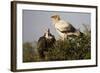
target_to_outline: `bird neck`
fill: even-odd
[[[61,20],[55,20],[54,25],[55,25]]]
[[[49,37],[47,33],[45,36],[47,39]]]

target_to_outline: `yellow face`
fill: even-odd
[[[58,18],[51,18],[53,24],[56,24],[58,22]]]

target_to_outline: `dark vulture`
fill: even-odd
[[[39,52],[40,58],[44,59],[45,57],[45,52],[49,52],[48,51],[49,48],[53,48],[54,46],[54,44],[56,40],[54,36],[54,34],[53,36],[50,32],[50,29],[48,29],[46,33],[45,32],[43,36],[39,38],[38,43],[37,47],[38,45],[38,50]]]

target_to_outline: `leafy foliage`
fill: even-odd
[[[32,43],[28,43],[28,42],[23,44],[23,62],[31,62],[46,61],[53,61],[68,60],[78,60],[87,59],[91,59],[91,34],[90,29],[88,32],[88,30],[84,32],[83,35],[78,37],[74,36],[70,37],[69,38],[64,40],[64,41],[59,40],[58,39],[54,45],[54,47],[50,48],[46,48],[49,50],[43,53],[45,53],[45,58],[43,59],[41,58],[38,52],[38,48],[37,50],[38,45],[36,44],[35,46],[31,46],[33,45]]]
[[[64,41],[59,40],[57,41],[56,42],[53,48],[48,48],[48,50],[49,51],[45,52],[45,59],[43,60],[40,59],[42,58],[39,59],[38,49],[37,51],[35,51],[36,47],[34,48],[31,43],[28,43],[24,44],[23,55],[23,61],[26,62],[41,61],[48,61],[63,60],[73,60],[86,59],[90,59],[91,57],[91,44],[90,40],[91,42],[90,37],[89,35],[85,35],[81,37],[75,37],[67,39]]]

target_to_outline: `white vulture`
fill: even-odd
[[[37,47],[38,46],[39,53],[41,58],[44,59],[45,57],[45,52],[49,51],[48,50],[48,48],[52,48],[53,47],[56,40],[54,36],[54,34],[53,36],[50,32],[50,29],[48,29],[44,34],[43,36],[39,38],[38,43]]]
[[[62,20],[61,19],[59,15],[54,15],[52,16],[51,17],[53,25],[54,23],[55,28],[60,36],[61,38],[61,40],[63,40],[69,36],[72,35],[79,36],[80,35],[80,31],[76,30],[69,22]]]

